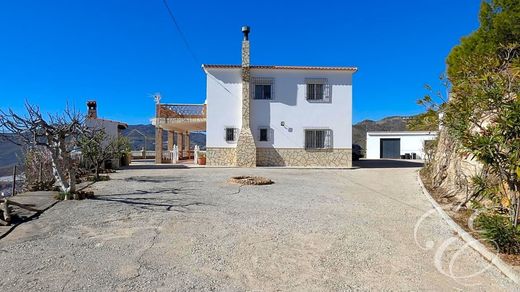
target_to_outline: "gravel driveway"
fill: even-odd
[[[421,193],[416,177],[417,168],[366,163],[367,168],[344,170],[281,169],[271,168],[243,169],[210,168],[159,169],[128,169],[112,175],[112,180],[93,185],[98,198],[91,200],[61,202],[33,221],[21,225],[0,242],[0,291],[57,290],[125,291],[130,290],[162,291],[183,290],[293,290],[444,290],[519,290],[514,284],[472,250],[460,248],[464,245],[435,213],[429,215],[418,225],[418,220],[433,209]],[[225,182],[232,175],[259,175],[274,179],[275,185],[241,187]]]

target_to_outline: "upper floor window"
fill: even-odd
[[[331,149],[333,146],[332,141],[333,135],[332,130],[328,129],[305,129],[305,149]]]
[[[330,85],[327,83],[327,79],[323,78],[305,78],[306,86],[306,99],[310,102],[331,102],[331,94]]]
[[[323,84],[307,84],[307,99],[315,101],[313,100],[319,101],[323,100],[324,95],[323,88]]]
[[[267,85],[255,84],[255,86],[254,93],[255,91],[254,99],[272,99],[271,90],[271,85]]]
[[[272,100],[274,96],[274,79],[272,78],[267,78],[253,77],[252,79],[251,90],[252,95],[255,100]]]

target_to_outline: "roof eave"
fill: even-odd
[[[249,68],[257,70],[259,69],[262,70],[303,70],[326,71],[331,71],[350,72],[354,73],[358,71],[358,67],[344,67],[322,66],[289,66],[267,65],[253,65]],[[202,68],[206,73],[208,69],[240,69],[241,65],[217,64],[203,64]]]

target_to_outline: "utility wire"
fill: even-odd
[[[163,0],[163,3],[180,36],[186,48],[189,52],[192,57],[197,64],[201,64],[195,54],[188,42],[186,37],[179,25],[169,5],[167,0]],[[210,78],[214,79],[216,83],[231,95],[238,98],[238,97],[222,84],[221,85],[220,81],[210,74],[206,75],[211,77]]]
[[[163,0],[163,3],[165,7],[179,34],[184,44],[189,52],[196,63],[200,64],[200,63],[194,52],[190,46],[185,35],[181,29],[169,5],[167,0]]]

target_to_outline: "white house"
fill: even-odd
[[[105,143],[110,143],[108,142],[120,137],[122,130],[127,129],[128,125],[125,123],[120,122],[101,118],[98,117],[97,112],[97,105],[96,101],[88,101],[87,104],[88,111],[87,113],[87,117],[85,121],[86,126],[91,129],[95,129],[104,130],[107,136]],[[120,159],[116,157],[110,161],[113,168],[118,168],[120,165]]]
[[[424,159],[424,148],[426,141],[433,140],[437,137],[437,131],[401,131],[399,132],[367,132],[366,157],[368,159],[393,158],[399,158],[403,155],[409,154],[411,159],[415,154],[415,159]]]
[[[276,66],[263,66],[249,65],[249,27],[243,27],[244,39],[242,43],[242,65],[203,65],[203,69],[207,75],[207,136],[206,144],[208,165],[245,166],[300,166],[351,167],[352,129],[352,76],[358,69],[353,67]]]

